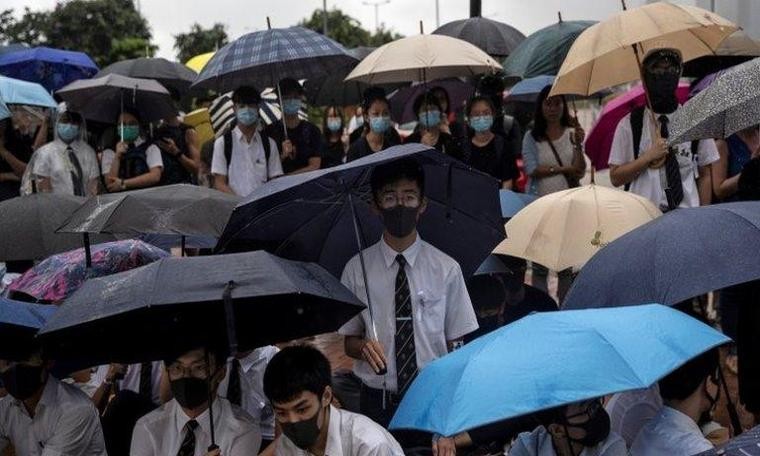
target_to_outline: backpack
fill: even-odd
[[[632,133],[633,145],[634,161],[639,157],[641,140],[643,128],[643,120],[645,107],[641,106],[633,109],[630,115],[630,122]],[[698,154],[699,140],[695,140],[691,142],[691,150],[692,156]],[[624,187],[625,191],[629,191],[631,183],[627,183]]]
[[[231,164],[232,150],[233,143],[232,138],[232,131],[236,124],[233,122],[223,135],[224,153],[227,164],[228,170]],[[266,181],[270,180],[269,171],[269,161],[271,150],[270,138],[261,131],[259,133],[261,137],[263,147],[265,154]]]
[[[153,144],[147,141],[146,141],[139,145],[128,149],[122,159],[122,163],[119,170],[119,179],[127,179],[141,175],[149,172],[150,169],[147,163],[146,150]]]
[[[159,185],[168,185],[182,183],[189,183],[196,184],[197,182],[191,174],[184,167],[180,161],[179,155],[176,157],[166,152],[159,147],[161,153],[163,164],[163,168],[161,178]],[[159,128],[153,138],[158,141],[165,137],[171,138],[175,143],[179,149],[181,154],[187,150],[187,144],[185,137],[187,130],[192,129],[191,126],[181,123],[178,128],[165,127]]]

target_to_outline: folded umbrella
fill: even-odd
[[[98,67],[92,59],[85,53],[44,47],[36,47],[2,54],[0,54],[0,74],[10,77],[38,83],[44,86],[46,90],[53,92],[73,81],[92,77],[98,71]]]
[[[0,359],[11,360],[24,359],[29,355],[35,345],[34,338],[37,332],[57,310],[58,306],[27,303],[0,297]]]
[[[163,58],[137,58],[116,62],[100,70],[94,77],[97,78],[111,74],[117,74],[133,78],[152,79],[157,81],[166,88],[175,90],[180,95],[186,93],[198,74],[179,62],[173,62]]]
[[[147,266],[111,276],[89,280],[61,306],[59,313],[47,323],[40,333],[41,341],[54,357],[83,361],[88,365],[116,362],[130,363],[167,358],[180,352],[201,346],[226,347],[232,338],[241,351],[335,330],[365,308],[354,295],[335,278],[317,265],[290,261],[260,251],[236,254],[186,258],[165,258]]]
[[[491,423],[559,406],[603,396],[617,392],[648,387],[692,358],[712,348],[730,341],[728,337],[679,311],[657,304],[650,304],[636,307],[535,313],[477,339],[464,347],[429,364],[417,377],[404,397],[390,425],[390,429],[416,429],[448,436]]]
[[[474,94],[476,88],[471,84],[456,78],[444,79],[446,80],[429,81],[422,83],[416,83],[409,87],[401,88],[390,94],[388,98],[390,106],[392,117],[395,121],[401,124],[418,120],[418,114],[414,110],[414,104],[418,97],[435,87],[441,87],[446,90],[449,97],[450,110],[454,111],[465,104]]]
[[[79,112],[87,119],[110,124],[115,123],[118,116],[125,108],[137,111],[141,121],[146,122],[155,121],[178,114],[169,93],[161,84],[154,80],[133,78],[115,74],[110,74],[96,79],[75,81],[59,90],[55,93],[67,103],[70,109]]]
[[[760,244],[760,202],[737,202],[672,211],[622,236],[597,253],[582,269],[565,299],[564,308],[604,307],[634,305],[650,302],[658,302],[671,305],[709,292],[760,278],[760,258],[750,246]]]
[[[432,34],[444,35],[464,40],[476,46],[491,56],[503,58],[511,54],[526,37],[523,33],[508,24],[478,16],[466,19],[458,20],[447,23],[437,28]]]
[[[693,140],[711,138],[725,138],[736,132],[760,123],[760,85],[760,57],[753,60],[734,67],[718,77],[706,88],[696,95],[677,111],[671,123],[671,134],[669,142],[675,144]]]
[[[148,264],[170,254],[156,247],[137,240],[126,240],[97,244],[92,247],[92,267],[86,266],[86,253],[84,248],[78,249],[52,256],[40,262],[12,282],[8,288],[11,293],[22,293],[44,302],[60,303],[77,290],[87,279],[114,274]]]
[[[542,265],[552,270],[559,271],[572,267],[577,268],[582,266],[606,245],[626,233],[660,216],[661,212],[647,199],[632,193],[593,184],[549,194],[536,200],[509,220],[505,226],[507,237],[493,252],[523,258]]]
[[[15,104],[37,106],[56,109],[58,104],[43,86],[39,84],[18,79],[0,76],[0,97],[6,104]]]

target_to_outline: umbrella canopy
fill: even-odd
[[[694,456],[756,456],[760,454],[760,425],[749,430],[723,444],[720,445],[713,449],[700,453]]]
[[[429,81],[454,77],[473,76],[485,73],[494,73],[501,69],[501,65],[477,47],[463,40],[442,35],[418,35],[399,39],[381,46],[361,61],[344,80],[348,81],[358,81],[370,84],[379,84],[418,81]]]
[[[640,79],[640,69],[633,46],[635,45],[641,60],[651,49],[674,48],[679,50],[684,62],[713,53],[725,38],[738,29],[736,25],[713,13],[697,7],[663,2],[657,2],[624,11],[586,29],[575,41],[563,62],[552,90],[552,95],[563,94],[589,95],[602,89]]]
[[[201,72],[211,58],[212,58],[216,51],[212,52],[209,52],[202,54],[197,55],[188,60],[185,64],[186,66],[197,73]]]
[[[88,270],[85,265],[85,252],[82,248],[49,257],[39,263],[12,282],[8,289],[12,292],[20,292],[46,302],[61,302],[77,290],[87,279],[109,275],[135,268],[155,261],[170,254],[156,247],[137,240],[125,240],[99,244],[92,246],[92,267]]]
[[[760,70],[760,57],[735,67],[716,78],[708,87],[696,95],[678,110],[671,123],[671,138],[669,142],[673,144],[699,139],[712,138],[725,138],[738,131],[760,123]]]
[[[452,111],[457,107],[462,106],[473,96],[475,89],[473,85],[455,78],[438,81],[433,81],[425,83],[418,83],[406,88],[398,89],[389,96],[389,100],[392,117],[395,121],[401,124],[418,120],[418,116],[414,109],[414,104],[417,98],[425,93],[432,88],[437,87],[441,87],[445,89],[448,94],[450,107]]]
[[[547,86],[551,86],[554,82],[554,76],[548,75],[540,75],[534,77],[528,78],[521,81],[514,85],[510,90],[508,98],[509,101],[531,102],[535,102],[542,90]]]
[[[157,234],[201,235],[219,237],[234,207],[243,198],[200,186],[184,184],[166,186],[94,196],[90,198],[61,225],[57,232],[66,233],[100,233],[121,234],[133,236],[144,233]]]
[[[221,95],[212,101],[209,109],[209,113],[212,127],[217,138],[223,134],[232,123],[235,118],[234,107],[232,100],[232,91]],[[262,101],[259,106],[259,115],[265,124],[269,125],[275,122],[281,118],[281,114],[275,90],[270,87],[261,92]],[[308,120],[308,115],[304,108],[299,111],[299,117],[303,120]]]
[[[515,28],[505,23],[478,16],[450,22],[441,26],[433,32],[433,34],[444,35],[464,40],[476,46],[491,56],[503,58],[511,54],[525,39],[525,35]]]
[[[83,247],[83,236],[74,234],[59,234],[55,231],[69,216],[87,200],[82,197],[57,193],[38,193],[27,196],[17,197],[0,202],[0,261],[31,260],[41,260],[51,255]],[[115,239],[109,235],[100,235],[93,238],[93,242],[106,242]]]
[[[597,22],[594,21],[561,21],[556,24],[541,29],[528,36],[503,62],[504,72],[507,77],[529,78],[541,75],[556,75],[570,48],[578,36],[586,29]]]
[[[126,108],[137,111],[142,122],[156,121],[168,117],[176,115],[177,111],[168,91],[157,81],[145,79],[132,78],[116,74],[110,74],[96,79],[76,81],[59,90],[57,94],[65,101],[72,110],[79,112],[88,119],[109,124],[114,124],[122,110]]]
[[[4,45],[0,45],[0,55],[2,55],[7,53],[20,51],[28,49],[28,48],[25,44],[17,43],[9,43],[11,44]]]
[[[58,104],[44,87],[39,84],[22,80],[0,76],[0,97],[6,104],[15,104],[37,106],[56,109]]]
[[[404,397],[390,425],[390,429],[417,429],[449,436],[483,425],[563,405],[599,397],[617,392],[648,387],[692,358],[712,348],[730,341],[728,337],[679,311],[657,304],[650,304],[638,307],[534,313],[484,336],[426,366],[415,380]]]
[[[515,192],[507,189],[501,189],[499,191],[501,210],[503,218],[509,218],[514,217],[517,213],[523,209],[529,204],[536,200],[537,196],[528,194]]]
[[[48,91],[53,92],[75,80],[91,78],[98,71],[98,67],[90,57],[84,53],[44,47],[33,48],[0,54],[0,74],[14,78],[39,83]]]
[[[69,359],[87,359],[90,365],[113,361],[129,363],[166,358],[184,350],[204,345],[223,348],[228,343],[227,318],[233,319],[240,351],[335,330],[365,308],[354,295],[334,277],[317,265],[288,261],[263,252],[248,252],[239,254],[184,258],[166,258],[147,266],[111,276],[90,280],[63,304],[59,312],[41,331],[42,342],[54,355]],[[228,313],[223,299],[226,289],[230,292],[233,306]]]
[[[285,258],[317,262],[338,277],[349,259],[358,253],[352,212],[356,213],[363,246],[379,241],[383,229],[380,219],[371,210],[370,174],[376,166],[396,159],[413,158],[422,165],[425,175],[425,195],[429,203],[418,228],[421,237],[457,260],[466,276],[475,271],[483,260],[504,237],[496,180],[428,147],[418,144],[393,147],[346,164],[301,175],[285,176],[255,190],[234,211],[218,245],[217,250],[226,251],[244,248],[248,250],[263,248]]]
[[[683,72],[683,77],[695,77],[699,78],[711,73],[726,69],[760,56],[760,41],[754,39],[750,37],[742,30],[738,30],[722,42],[714,54],[701,57],[686,63]]]
[[[604,246],[626,233],[660,216],[661,212],[648,199],[629,192],[591,184],[550,194],[538,199],[514,216],[505,226],[508,238],[494,249],[494,253],[499,253],[527,259],[557,271],[572,267],[581,267]]]
[[[11,117],[11,113],[7,106],[4,102],[0,96],[0,120],[6,119]]]
[[[760,242],[760,202],[738,202],[672,211],[630,232],[611,243],[594,256],[582,269],[565,299],[564,308],[601,307],[633,305],[655,301],[672,305],[705,293],[760,278],[760,258],[753,249],[746,247]]]
[[[274,87],[281,77],[287,76],[298,80],[327,76],[335,70],[355,61],[340,44],[316,32],[300,27],[295,26],[287,28],[263,30],[247,34],[228,44],[216,52],[197,77],[193,87],[205,88],[221,91],[229,91],[243,85],[252,85],[256,87]]]
[[[22,359],[28,357],[30,349],[35,345],[33,339],[37,332],[57,310],[57,306],[36,304],[14,301],[0,296],[0,359]]]
[[[608,162],[614,136],[617,126],[622,119],[636,108],[646,106],[646,100],[643,86],[639,84],[629,90],[606,103],[595,123],[587,135],[584,149],[596,170],[608,169]],[[676,95],[680,103],[685,103],[689,96],[689,83],[682,82],[677,86]]]
[[[173,62],[163,58],[137,58],[117,62],[105,67],[93,77],[97,78],[111,74],[117,74],[133,78],[152,79],[157,81],[166,88],[175,90],[180,94],[187,92],[190,86],[196,78],[197,74],[181,63]]]

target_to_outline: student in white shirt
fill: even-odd
[[[268,181],[283,174],[279,151],[275,142],[260,132],[259,106],[261,99],[259,92],[254,87],[243,86],[234,91],[232,97],[236,118],[235,127],[229,132],[216,139],[213,152],[211,170],[214,177],[212,185],[215,189],[229,193],[245,196]],[[232,142],[229,163],[225,149],[227,140]],[[264,141],[268,142],[268,147],[264,145]]]
[[[335,456],[400,456],[404,454],[400,446],[386,430],[365,416],[338,409],[331,404],[333,399],[330,363],[320,351],[310,346],[298,345],[285,348],[270,360],[264,376],[264,390],[274,407],[276,419],[283,433],[277,441],[275,451],[276,456],[326,455]]]
[[[624,441],[616,434],[610,431],[610,420],[599,399],[580,402],[557,408],[537,414],[545,424],[536,428],[533,432],[520,434],[508,452],[508,456],[627,456],[628,452]]]
[[[13,445],[16,456],[51,456],[56,455],[79,456],[106,456],[106,450],[98,412],[88,396],[77,387],[60,382],[49,374],[52,363],[42,359],[38,352],[23,361],[10,361],[0,360],[0,378],[9,394],[0,401],[0,453],[9,444]]]
[[[681,53],[674,49],[656,49],[649,52],[643,62],[644,82],[648,91],[657,126],[652,125],[651,116],[648,110],[636,115],[643,115],[640,139],[637,156],[631,118],[634,114],[630,114],[622,119],[616,128],[609,159],[611,183],[616,186],[630,185],[630,191],[647,198],[663,210],[671,210],[677,207],[694,207],[711,203],[712,183],[709,165],[718,161],[719,155],[713,139],[699,141],[693,150],[691,142],[674,145],[670,154],[662,133],[669,133],[669,125],[679,107],[676,92],[682,69]],[[670,161],[677,171],[672,182],[668,182],[667,171]],[[668,194],[672,195],[669,201]]]
[[[216,396],[215,392],[225,373],[224,354],[218,351],[206,355],[206,350],[201,348],[189,351],[176,358],[165,362],[174,398],[157,409],[138,420],[133,432],[130,456],[139,456],[248,456],[257,454],[261,443],[261,436],[257,425],[247,413],[225,399]],[[219,449],[209,450],[211,443],[209,409],[209,390],[213,391],[213,413],[215,441]]]
[[[662,409],[663,403],[656,383],[649,388],[629,391],[614,394],[605,405],[605,409],[609,414],[611,422],[611,429],[624,439],[629,448],[639,433]]]
[[[277,347],[270,345],[245,352],[241,352],[230,358],[227,363],[227,372],[218,389],[218,395],[227,399],[233,404],[240,406],[258,422],[262,436],[262,449],[266,448],[275,439],[275,426],[273,409],[263,390],[263,379],[265,370],[271,359],[280,351]],[[234,372],[237,376],[237,383],[230,378]]]
[[[658,415],[649,422],[639,433],[631,447],[631,456],[693,455],[712,449],[714,445],[704,437],[698,423],[702,417],[712,411],[717,403],[719,388],[717,380],[717,371],[719,363],[719,349],[715,348],[691,360],[659,381],[659,389],[665,405]]]
[[[156,145],[148,142],[141,136],[140,127],[140,121],[137,113],[125,110],[117,117],[117,130],[120,141],[115,145],[114,149],[107,149],[103,152],[101,165],[103,172],[106,176],[106,185],[109,192],[116,192],[157,186],[160,181],[164,166],[160,150]]]
[[[424,174],[420,165],[412,159],[402,159],[378,166],[372,171],[371,182],[375,212],[382,218],[385,228],[380,241],[363,252],[376,331],[378,341],[374,337],[370,315],[367,309],[345,324],[339,332],[345,336],[345,353],[355,359],[354,371],[361,380],[360,411],[382,425],[387,426],[401,398],[419,370],[461,344],[462,337],[477,329],[478,325],[459,264],[453,259],[420,238],[416,230],[417,221],[424,215],[427,203],[424,194]],[[367,293],[358,254],[349,261],[343,272],[342,282],[366,303]]]

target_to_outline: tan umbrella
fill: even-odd
[[[494,253],[504,254],[522,258],[541,264],[552,270],[559,271],[572,267],[581,267],[602,247],[631,230],[660,216],[661,212],[646,198],[620,190],[591,184],[550,194],[534,201],[515,215],[505,226],[507,238],[494,249]]]
[[[604,21],[589,27],[577,38],[566,57],[558,73],[551,94],[568,94],[589,95],[603,89],[640,79],[640,61],[649,50],[660,48],[674,48],[680,51],[685,62],[701,56],[713,54],[718,48],[722,41],[738,29],[736,25],[718,15],[697,7],[660,2],[623,11]]]
[[[369,84],[380,84],[416,81],[428,81],[453,77],[471,76],[494,72],[503,69],[499,63],[477,47],[463,40],[443,35],[417,35],[400,39],[383,45],[364,58],[345,79],[345,81],[357,81]]]

